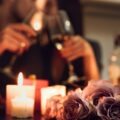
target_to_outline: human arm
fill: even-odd
[[[81,57],[85,58],[83,59],[84,65],[84,72],[87,80],[91,80],[92,79],[96,80],[99,79],[99,72],[96,61],[93,50],[90,44],[85,40],[81,37],[79,36],[68,36],[67,38],[67,35],[64,39],[64,43],[63,48],[61,51],[63,57],[65,57],[68,61],[72,61],[80,57]]]

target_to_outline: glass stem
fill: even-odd
[[[72,63],[70,62],[68,62],[69,73],[69,77],[70,76],[74,75],[74,67]]]
[[[12,56],[12,57],[9,64],[10,68],[13,67],[14,64],[18,56],[16,55]]]
[[[12,57],[9,63],[3,70],[3,72],[5,72],[7,74],[12,74],[12,68],[17,58],[17,55],[16,55],[12,56]]]

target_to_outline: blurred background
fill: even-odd
[[[82,4],[83,10],[83,27],[84,35],[85,37],[93,40],[94,41],[98,42],[101,48],[101,56],[102,66],[102,70],[101,74],[103,79],[108,79],[109,77],[108,71],[108,67],[110,62],[110,57],[112,52],[114,48],[114,40],[116,36],[120,33],[120,0],[81,0],[80,3]]]

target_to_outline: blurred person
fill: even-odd
[[[0,24],[0,67],[3,68],[8,64],[11,58],[14,54],[17,54],[17,59],[14,64],[12,70],[15,75],[19,74],[17,73],[21,71],[22,71],[26,77],[27,77],[32,74],[36,75],[38,79],[45,79],[49,80],[50,85],[55,84],[61,84],[63,80],[64,81],[67,80],[69,75],[68,70],[68,66],[67,62],[70,61],[72,62],[75,68],[75,73],[80,77],[85,76],[87,81],[92,79],[96,80],[99,79],[99,71],[96,62],[92,47],[91,47],[89,43],[81,37],[76,35],[68,37],[64,37],[64,48],[60,51],[57,50],[54,45],[48,37],[46,32],[44,33],[43,38],[39,37],[40,40],[38,41],[43,41],[44,44],[41,44],[38,42],[35,43],[37,44],[31,45],[32,38],[38,38],[36,32],[28,25],[23,23],[24,20],[31,10],[36,5],[36,1],[30,0],[4,0],[1,2],[0,9],[0,17],[1,15]],[[46,4],[42,6],[41,0],[39,0],[39,5],[40,9],[50,15],[53,15],[57,13],[58,9],[56,0],[46,0]]]
[[[109,69],[108,67],[109,74],[109,78],[112,83],[112,84],[118,86],[116,85],[120,85],[120,34],[116,35],[116,36],[113,42],[114,48],[111,54],[109,62]]]

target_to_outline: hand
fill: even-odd
[[[80,57],[86,57],[90,55],[92,55],[93,52],[91,47],[89,43],[81,37],[79,36],[65,36],[64,38],[63,49],[61,51],[62,56],[64,57],[69,61],[75,60],[76,59]]]
[[[36,35],[36,33],[28,26],[24,24],[12,24],[8,26],[1,31],[0,40],[0,51],[1,55],[4,51],[8,50],[12,52],[17,52],[19,54],[23,53],[26,50],[30,47],[30,41],[31,43],[30,38],[37,36]]]

